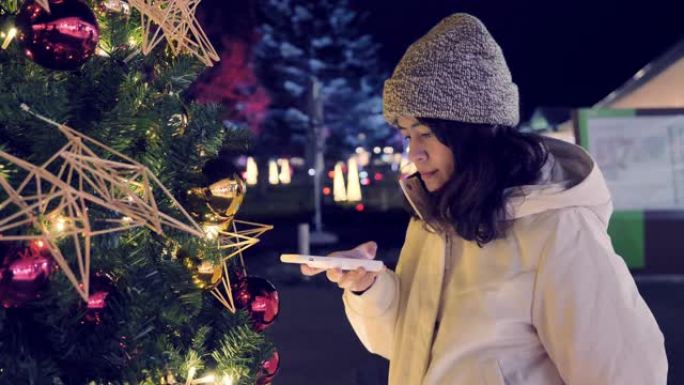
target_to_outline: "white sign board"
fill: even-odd
[[[684,210],[684,115],[637,115],[635,116],[614,116],[610,117],[588,116],[586,124],[586,145],[602,170],[612,195],[616,210]]]

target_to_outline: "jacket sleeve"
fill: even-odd
[[[558,369],[566,385],[666,385],[668,368],[663,336],[651,312],[638,291],[634,281],[622,258],[615,254],[604,224],[594,212],[587,208],[574,208],[557,212],[555,226],[547,227],[548,231],[554,231],[545,247],[539,263],[532,302],[532,319],[542,343]]]
[[[363,294],[357,295],[347,290],[343,293],[343,300],[345,307],[345,312],[356,334],[366,348],[371,352],[389,359],[392,349],[393,337],[398,309],[399,295],[399,281],[397,275],[392,271],[388,269],[379,274],[374,284]]]

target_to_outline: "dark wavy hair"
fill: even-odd
[[[506,216],[506,201],[516,189],[505,190],[509,188],[533,183],[539,178],[541,169],[549,156],[540,136],[521,132],[513,127],[484,124],[476,124],[429,118],[419,118],[418,120],[429,127],[439,141],[451,149],[454,156],[455,170],[453,175],[440,189],[429,194],[432,201],[432,213],[428,213],[428,222],[440,229],[450,225],[464,239],[476,242],[481,246],[495,239],[504,237],[510,222]]]

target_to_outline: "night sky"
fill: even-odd
[[[565,107],[591,106],[621,85],[647,64],[662,54],[684,37],[684,0],[572,0],[568,1],[550,0],[352,0],[355,8],[368,14],[362,28],[382,44],[381,59],[384,71],[389,72],[399,60],[408,45],[425,33],[442,18],[454,12],[468,12],[480,17],[502,47],[516,82],[520,88],[523,119],[527,119],[536,106]],[[253,0],[203,0],[205,19],[213,35],[227,34],[245,37],[253,36],[251,26],[258,24]]]
[[[443,17],[455,12],[469,12],[482,19],[502,48],[511,68],[514,80],[520,87],[522,113],[527,118],[536,106],[580,107],[592,105],[621,85],[652,60],[659,56],[684,37],[684,0],[651,0],[645,1],[621,0],[573,0],[569,1],[549,0],[369,0],[357,2],[357,7],[370,13],[366,28],[383,44],[382,55],[383,61],[390,69],[394,66],[410,43],[424,34]]]

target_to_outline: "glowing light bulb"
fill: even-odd
[[[185,385],[190,385],[196,373],[196,369],[194,366],[189,368],[187,377]]]
[[[211,373],[210,374],[192,381],[192,384],[215,384],[216,382],[216,378],[215,374]]]
[[[53,227],[54,227],[54,231],[60,233],[65,231],[67,222],[65,218],[64,217],[60,215],[55,219]]]
[[[215,225],[204,225],[203,228],[207,239],[209,240],[213,240],[217,238],[219,234],[220,228],[219,226]]]
[[[95,51],[95,54],[102,57],[108,57],[110,56],[106,51],[99,47],[97,47]]]

